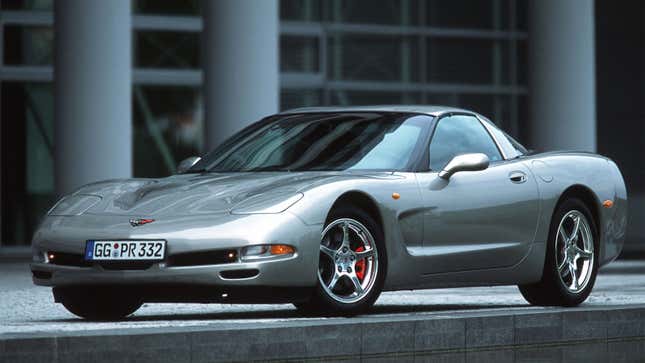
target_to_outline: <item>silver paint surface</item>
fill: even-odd
[[[31,269],[54,272],[50,280],[33,279],[36,284],[50,286],[79,284],[196,283],[217,286],[312,286],[316,285],[321,231],[334,202],[347,193],[360,193],[374,202],[384,232],[387,263],[386,290],[471,286],[503,285],[534,282],[541,278],[550,223],[559,198],[571,187],[582,187],[590,191],[598,204],[600,239],[599,261],[602,266],[616,259],[622,248],[627,220],[627,194],[621,174],[613,161],[595,154],[575,152],[554,152],[531,155],[490,164],[486,170],[457,172],[447,180],[440,178],[436,172],[265,172],[182,174],[159,179],[114,180],[91,184],[77,190],[74,195],[100,196],[100,200],[81,214],[72,216],[51,215],[44,218],[33,239],[34,254],[50,251],[83,253],[86,241],[93,239],[166,239],[168,254],[234,248],[257,244],[276,243],[293,245],[298,250],[294,256],[277,260],[188,267],[167,267],[162,263],[142,271],[107,271],[98,266],[87,268],[59,266],[34,262]],[[428,106],[380,106],[357,108],[319,108],[287,111],[287,113],[375,110],[423,113],[435,116],[445,113],[470,111]],[[236,280],[222,279],[219,271],[256,267],[260,272],[256,277]],[[154,218],[155,222],[133,228],[129,223],[130,218]],[[605,199],[615,202],[612,208],[602,208]],[[392,199],[392,193],[400,193],[400,199]],[[510,179],[522,175],[520,183]]]

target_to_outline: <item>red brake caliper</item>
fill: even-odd
[[[360,259],[362,260],[358,260],[355,264],[355,270],[356,274],[360,281],[363,281],[365,273],[365,267],[366,263],[365,259]],[[366,249],[362,246],[361,246],[357,248],[355,252],[361,252],[365,250]]]

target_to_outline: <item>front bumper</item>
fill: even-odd
[[[49,274],[50,278],[46,279],[33,277],[34,284],[45,286],[53,286],[55,290],[81,286],[103,286],[123,294],[140,296],[145,302],[215,302],[238,303],[279,303],[299,301],[305,301],[311,292],[313,285],[289,279],[290,271],[302,268],[297,256],[287,259],[261,263],[238,263],[221,266],[174,267],[164,268],[156,264],[146,270],[136,271],[125,270],[119,271],[105,270],[99,266],[82,268],[35,263],[31,265],[32,272],[38,275]],[[239,271],[241,270],[257,270],[257,275],[249,278],[227,279],[221,276],[221,271]]]
[[[99,216],[85,215],[70,217],[47,217],[34,236],[33,247],[34,255],[39,256],[49,251],[83,255],[87,239],[163,239],[167,241],[167,251],[166,260],[153,264],[145,269],[131,270],[126,266],[118,269],[108,269],[97,263],[90,266],[77,266],[61,265],[45,262],[35,262],[31,264],[34,284],[57,287],[90,285],[133,286],[179,287],[186,286],[213,288],[217,290],[250,287],[270,287],[274,288],[309,287],[315,286],[317,279],[318,249],[321,225],[306,225],[297,217],[289,213],[280,214],[234,215],[227,214],[169,219],[158,218],[154,223],[135,228],[129,226],[128,217],[118,216]],[[241,249],[246,246],[271,243],[290,244],[297,250],[294,255],[260,261],[246,262],[238,261],[221,264],[185,266],[167,266],[169,257],[184,253],[229,249]],[[235,272],[251,272],[240,274]]]

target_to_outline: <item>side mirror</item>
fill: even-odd
[[[177,167],[177,174],[181,174],[185,172],[202,159],[201,158],[201,157],[192,156],[187,158],[180,162],[178,166]]]
[[[439,173],[440,178],[447,180],[455,173],[463,171],[474,171],[485,170],[489,165],[489,160],[488,156],[482,153],[472,153],[468,154],[456,155]]]

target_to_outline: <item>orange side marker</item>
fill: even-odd
[[[393,193],[392,194],[392,198],[396,200],[398,200],[400,198],[400,194],[395,192]]]
[[[292,246],[279,244],[277,245],[271,245],[270,250],[271,255],[282,255],[291,254],[295,253],[295,249]]]
[[[612,208],[614,203],[612,200],[605,200],[602,204],[603,207],[608,208]]]

